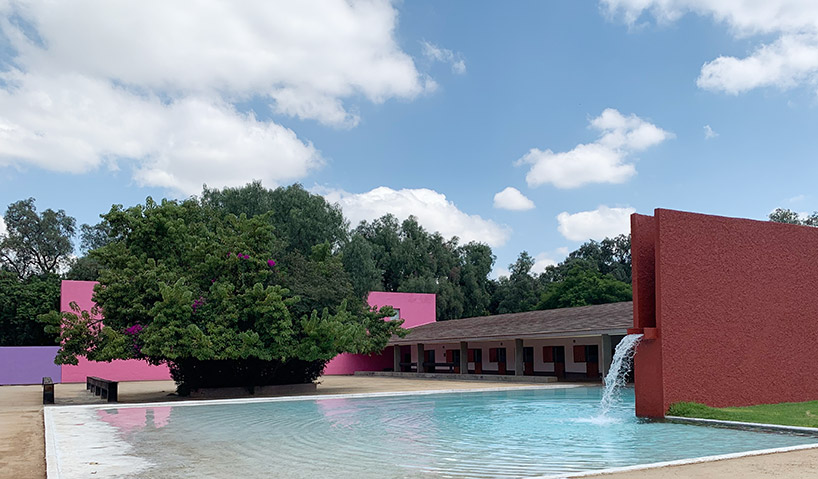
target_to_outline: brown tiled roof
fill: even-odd
[[[411,328],[409,334],[403,338],[393,337],[388,344],[407,344],[441,342],[454,342],[464,340],[482,340],[566,336],[590,334],[624,334],[626,329],[633,326],[632,301],[598,305],[535,311],[468,318],[431,323]]]

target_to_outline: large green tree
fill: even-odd
[[[286,252],[297,252],[305,256],[311,255],[313,246],[328,242],[333,252],[346,242],[348,235],[348,225],[339,206],[328,203],[322,196],[310,193],[299,184],[273,189],[266,189],[257,181],[243,187],[218,189],[204,188],[201,203],[205,206],[224,213],[231,213],[237,216],[245,214],[249,219],[264,214],[266,219],[275,229],[277,236],[284,241],[283,247]]]
[[[301,254],[304,246],[292,247],[310,236],[299,229],[285,230],[283,237],[276,234],[275,210],[255,211],[253,217],[233,214],[230,207],[210,200],[163,201],[158,204],[149,198],[145,204],[126,209],[116,205],[103,218],[108,236],[106,243],[89,254],[103,265],[94,298],[101,311],[62,314],[62,348],[57,361],[74,364],[78,355],[101,361],[123,358],[141,358],[152,363],[167,363],[182,392],[192,387],[237,385],[248,386],[287,382],[312,382],[329,359],[342,352],[365,353],[382,350],[391,335],[399,331],[399,322],[381,320],[392,313],[390,308],[372,312],[360,301],[356,301],[339,259],[332,255],[330,242],[312,244],[307,255]],[[306,293],[303,298],[288,286]],[[104,327],[98,319],[104,314]]]
[[[31,275],[24,279],[20,279],[17,274],[7,271],[0,271],[0,346],[27,346],[44,345],[55,346],[56,334],[45,332],[43,324],[37,321],[38,316],[49,313],[58,311],[60,304],[60,279],[56,274]]]
[[[13,272],[21,279],[34,275],[58,273],[62,267],[68,264],[69,257],[73,251],[73,236],[75,232],[75,219],[67,215],[64,210],[45,209],[41,214],[37,212],[34,197],[11,203],[4,216],[7,231],[5,235],[0,236],[0,268]]]
[[[632,289],[630,284],[618,280],[610,275],[578,266],[569,270],[561,281],[549,283],[535,309],[550,309],[590,305],[624,301],[630,301],[632,297]]]
[[[460,245],[457,237],[446,239],[438,233],[430,233],[420,226],[416,218],[410,217],[401,222],[394,216],[388,214],[371,222],[364,221],[353,231],[351,240],[343,249],[345,266],[358,290],[368,287],[375,290],[402,292],[435,293],[436,299],[437,321],[488,314],[491,283],[488,276],[494,263],[495,258],[489,246],[476,242]],[[370,253],[374,264],[368,263],[364,257]]]

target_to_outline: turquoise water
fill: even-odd
[[[528,390],[421,395],[389,397],[305,400],[258,403],[139,408],[98,409],[98,417],[115,428],[120,439],[130,445],[130,453],[146,459],[153,465],[132,475],[141,478],[247,477],[302,478],[526,477],[599,469],[818,442],[818,438],[688,425],[640,421],[633,416],[633,390],[624,390],[621,403],[615,405],[606,418],[598,418],[601,388]]]

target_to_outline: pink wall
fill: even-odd
[[[404,319],[403,328],[415,327],[435,321],[436,315],[435,294],[410,293],[371,292],[368,297],[368,303],[374,307],[390,306],[400,310],[400,318]],[[393,351],[390,346],[380,354],[370,355],[341,354],[329,362],[324,371],[324,375],[337,375],[352,374],[356,371],[378,371],[393,368]]]
[[[152,366],[143,361],[133,360],[118,360],[110,362],[95,362],[80,358],[77,366],[64,365],[61,370],[62,382],[85,382],[87,376],[96,376],[119,381],[156,380],[167,380],[171,378],[167,366]],[[390,305],[400,310],[400,316],[404,321],[403,327],[408,328],[436,321],[435,294],[405,293],[371,292],[368,298],[369,305],[378,307]],[[341,354],[327,364],[324,374],[351,374],[355,371],[375,371],[393,367],[392,348],[387,348],[382,354],[368,355]],[[90,281],[72,281],[64,280],[61,287],[61,311],[70,311],[70,302],[76,302],[81,309],[89,310],[95,305],[92,299],[94,286],[98,283]]]
[[[818,229],[777,223],[720,217],[658,209],[652,221],[637,215],[632,221],[634,272],[635,325],[647,334],[636,353],[636,375],[637,415],[658,417],[665,414],[670,404],[680,401],[694,401],[717,407],[818,400],[818,362],[815,358],[818,347],[818,304],[814,296],[818,283],[818,262],[814,259],[818,246]],[[650,278],[649,244],[652,240],[654,248],[653,279],[655,283],[655,300],[652,307],[648,296],[637,294]],[[648,327],[651,307],[655,313],[655,329]]]
[[[101,362],[89,361],[84,358],[79,358],[79,364],[75,366],[71,365],[62,365],[62,382],[85,382],[87,376],[95,376],[117,381],[170,380],[170,373],[166,365],[154,366],[150,365],[144,361],[134,360],[117,360],[110,362]],[[91,281],[75,281],[63,280],[61,286],[61,310],[65,312],[70,311],[70,303],[75,301],[81,309],[89,310],[95,305],[92,299],[94,286],[98,283]]]

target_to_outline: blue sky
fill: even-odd
[[[351,220],[372,219],[390,210],[400,216],[415,214],[428,229],[492,244],[499,274],[525,249],[538,258],[538,269],[561,259],[585,240],[626,232],[629,212],[651,213],[657,207],[761,219],[778,206],[808,213],[818,208],[813,184],[818,168],[818,6],[807,0],[705,2],[698,0],[605,0],[598,2],[327,2],[206,3],[193,13],[162,2],[143,2],[125,7],[103,2],[54,5],[0,1],[0,207],[33,195],[39,208],[63,208],[81,223],[94,223],[113,203],[131,205],[152,197],[184,197],[208,186],[239,185],[259,178],[269,187],[297,182],[340,203]]]

